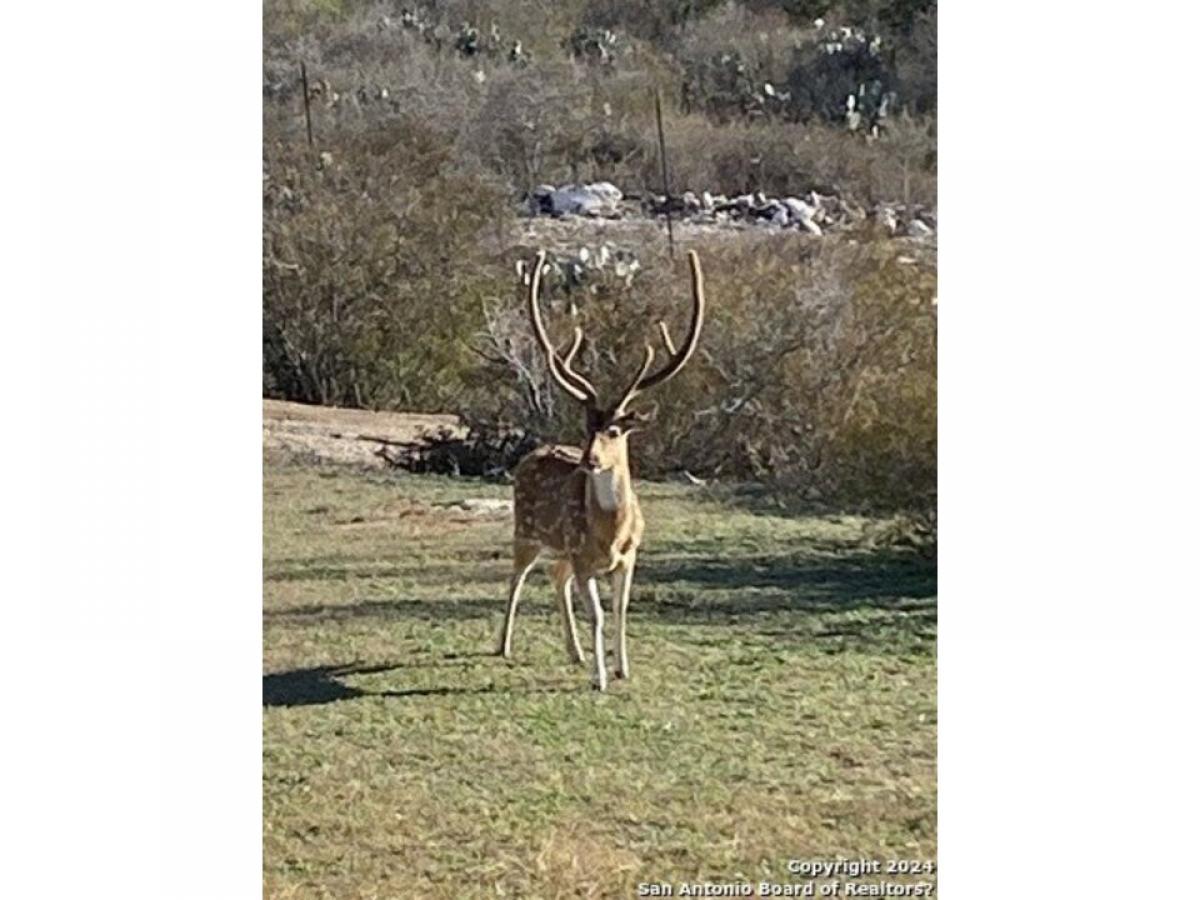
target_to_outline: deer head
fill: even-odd
[[[697,254],[689,250],[693,302],[692,317],[683,345],[677,350],[665,322],[659,321],[659,331],[668,356],[666,363],[651,375],[655,352],[653,346],[646,344],[643,364],[617,402],[610,406],[602,405],[592,384],[571,367],[583,340],[583,329],[576,326],[572,343],[563,355],[551,343],[540,313],[538,298],[546,251],[540,251],[533,266],[528,297],[529,312],[535,334],[547,361],[548,368],[554,380],[566,393],[584,406],[587,436],[580,465],[585,470],[595,473],[627,466],[627,440],[630,433],[649,420],[649,416],[632,411],[629,405],[640,395],[674,377],[690,359],[697,346],[704,315],[705,304],[702,272]]]

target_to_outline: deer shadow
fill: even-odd
[[[499,686],[491,683],[474,687],[464,686],[436,686],[405,689],[369,690],[348,684],[341,679],[354,676],[385,673],[407,669],[459,667],[475,664],[484,659],[501,660],[494,653],[446,654],[437,659],[373,664],[356,663],[310,667],[265,674],[263,678],[263,708],[270,708],[314,706],[366,697],[411,698],[439,696],[524,693],[559,693],[567,688],[553,685],[532,687]]]

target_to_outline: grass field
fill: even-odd
[[[862,518],[772,515],[760,502],[714,499],[702,489],[673,485],[640,486],[648,530],[634,587],[629,628],[632,678],[599,695],[589,687],[588,668],[568,665],[544,568],[532,575],[517,620],[514,662],[490,656],[501,620],[508,570],[509,515],[475,515],[449,505],[466,497],[508,497],[504,485],[270,462],[265,468],[264,661],[264,888],[268,897],[630,897],[640,882],[801,880],[784,869],[789,858],[933,859],[936,810],[935,572],[931,560],[869,546]],[[576,597],[584,637],[587,612]]]

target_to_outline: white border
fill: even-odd
[[[2,166],[19,204],[4,211],[18,284],[6,289],[6,393],[13,397],[6,423],[6,477],[18,481],[16,587],[5,586],[4,660],[11,713],[5,716],[7,841],[0,893],[9,897],[230,898],[261,896],[261,482],[260,375],[261,11],[257,3],[143,3],[19,5],[5,14],[5,150],[20,155]]]
[[[1186,4],[1138,4],[1119,9],[1086,3],[944,4],[940,21],[940,173],[939,388],[940,424],[939,780],[940,894],[949,898],[1157,896],[1180,890],[1179,863],[1195,851],[1196,774],[1197,592],[1191,570],[1196,553],[1196,348],[1198,335],[1195,145],[1183,97],[1189,91],[1197,13]]]

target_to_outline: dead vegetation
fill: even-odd
[[[580,423],[550,401],[511,321],[522,289],[515,265],[543,246],[568,256],[604,242],[637,258],[638,272],[579,284],[548,278],[548,302],[586,328],[613,356],[582,349],[589,376],[602,382],[640,352],[679,279],[658,222],[529,219],[521,210],[537,184],[603,179],[644,197],[660,190],[651,84],[663,93],[674,192],[830,197],[867,217],[831,236],[692,221],[678,226],[679,250],[697,249],[709,275],[716,339],[660,406],[660,436],[636,447],[634,465],[641,475],[662,477],[684,469],[703,479],[766,480],[784,496],[857,508],[932,508],[936,446],[936,245],[895,235],[887,217],[869,215],[881,203],[936,216],[936,127],[929,83],[932,21],[923,4],[879,4],[863,22],[850,21],[861,9],[848,4],[818,28],[798,4],[787,17],[756,4],[624,5],[586,1],[535,9],[524,2],[421,5],[408,25],[390,4],[268,3],[264,73],[264,395],[348,407],[460,414],[475,436],[415,462],[427,471],[497,473],[523,439],[574,441]],[[826,71],[828,91],[841,92],[845,73],[868,72],[897,97],[877,134],[836,119],[824,94],[810,115],[792,106],[740,112],[682,97],[685,83],[723,84],[696,74],[722,53],[740,61],[748,89],[788,91],[790,71]],[[300,58],[310,67],[315,146],[308,148],[295,81]],[[838,40],[843,25],[853,32],[823,63],[809,51]],[[515,62],[499,49],[518,39],[529,58]],[[872,86],[854,106],[859,111],[886,99]]]

